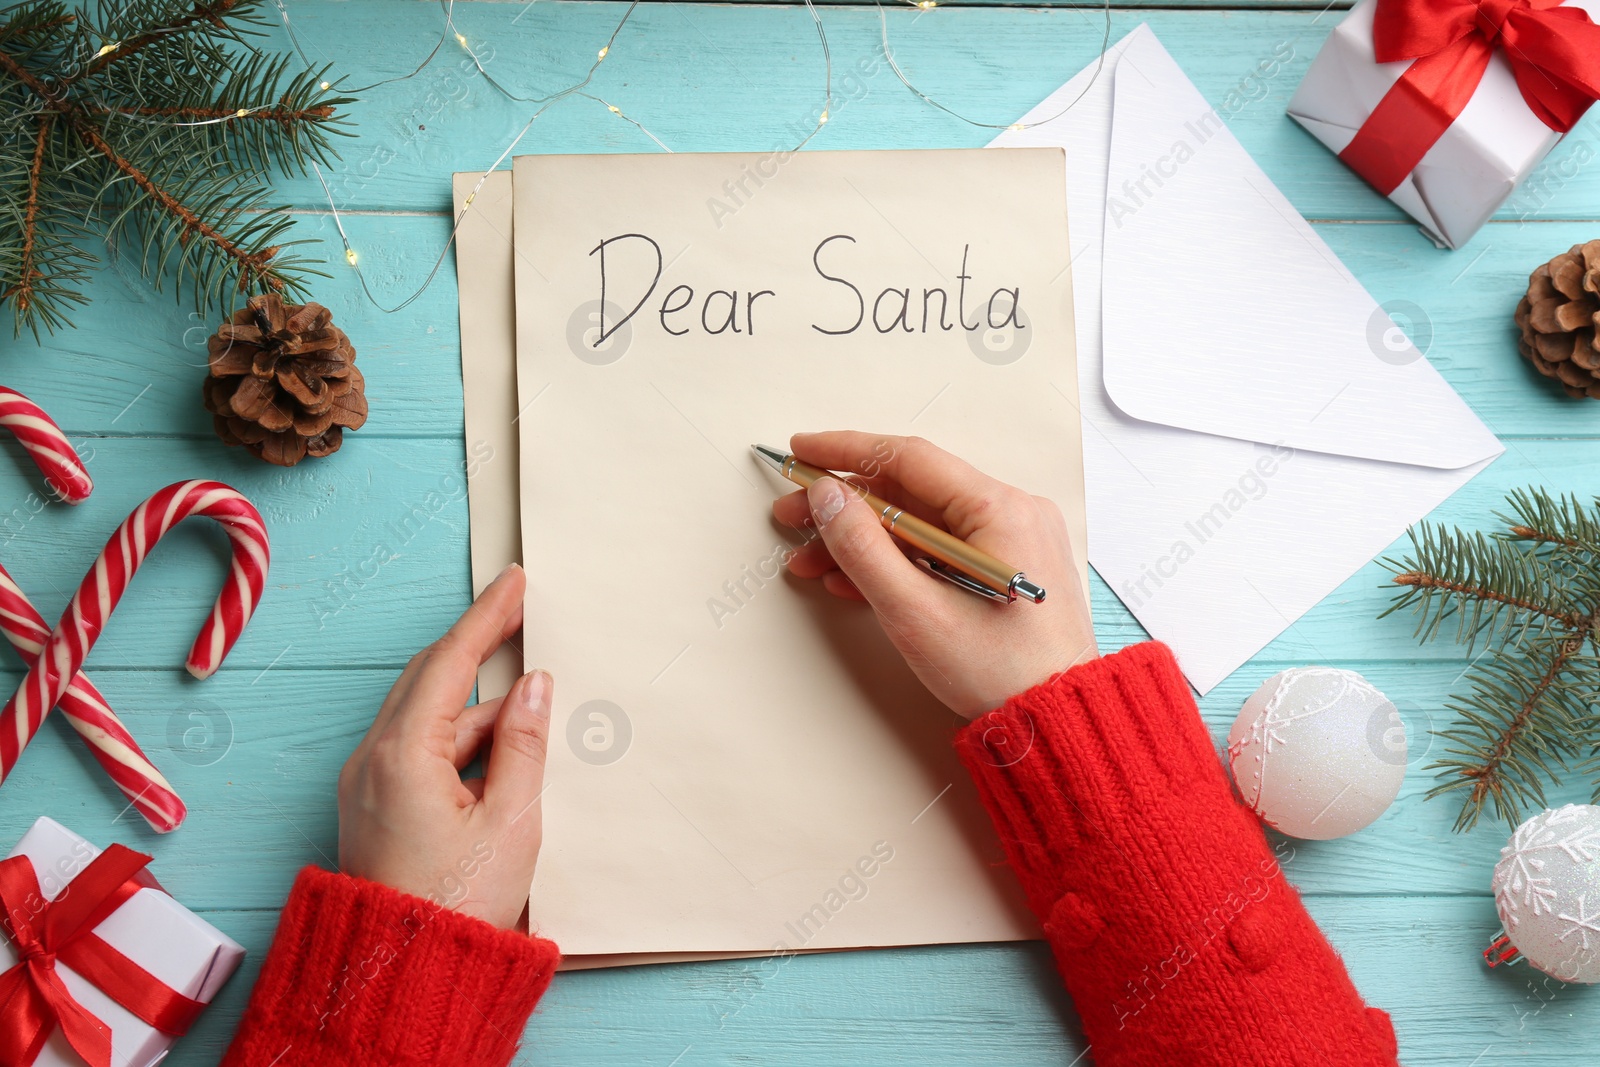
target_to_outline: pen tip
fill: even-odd
[[[753,444],[751,449],[757,457],[774,469],[782,472],[784,461],[788,458],[788,453],[765,445]]]

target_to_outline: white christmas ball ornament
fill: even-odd
[[[1394,704],[1356,672],[1330,668],[1308,667],[1286,670],[1270,678],[1246,700],[1229,735],[1229,763],[1244,801],[1268,824],[1290,836],[1319,840],[1345,836],[1370,824],[1389,807],[1398,793],[1406,768],[1406,739],[1403,725]]]
[[[1570,804],[1535,815],[1519,826],[1501,852],[1492,880],[1496,909],[1509,941],[1534,967],[1564,982],[1600,983],[1600,806]]]

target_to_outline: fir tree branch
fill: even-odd
[[[187,14],[118,43],[112,50],[100,54],[80,71],[61,80],[58,85],[63,88],[93,75],[157,42],[191,30],[205,24],[224,31],[228,29],[223,17],[240,4],[241,0],[215,0],[195,4]]]
[[[10,11],[10,20],[0,27],[0,43],[16,38],[47,33],[51,30],[75,24],[78,16],[60,10],[59,4],[46,0],[27,0]],[[53,10],[61,13],[50,14]]]
[[[277,246],[269,246],[256,252],[249,252],[203,219],[151,179],[145,172],[123,157],[105,140],[99,127],[70,111],[67,117],[75,132],[118,170],[134,182],[160,210],[180,224],[180,245],[186,245],[192,235],[199,235],[236,263],[239,272],[236,284],[237,291],[243,292],[255,285],[264,285],[275,291],[283,289],[283,281],[271,267],[271,260],[278,250]]]
[[[1393,584],[1450,593],[1499,604],[1527,613],[1539,615],[1575,629],[1586,625],[1586,618],[1575,613],[1561,612],[1546,605],[1500,592],[1485,586],[1452,581],[1419,571],[1403,571],[1392,576]]]
[[[251,121],[283,124],[296,122],[328,120],[334,116],[335,108],[328,104],[299,109],[279,107],[268,107],[249,109],[221,107],[126,107],[97,104],[83,105],[82,111],[93,114],[114,114],[128,116],[173,118],[200,121],[226,119],[233,121]]]
[[[1533,723],[1534,716],[1571,659],[1581,650],[1584,639],[1580,636],[1561,640],[1543,673],[1533,684],[1480,763],[1473,766],[1457,767],[1454,773],[1471,782],[1469,796],[1457,821],[1457,830],[1471,827],[1487,801],[1494,798],[1498,810],[1510,813],[1513,821],[1520,809],[1506,794],[1506,764],[1516,746],[1523,741]],[[1434,792],[1444,792],[1449,786],[1440,786]]]
[[[1508,495],[1507,501],[1511,506],[1512,515],[1496,515],[1509,526],[1508,539],[1524,541],[1543,546],[1600,556],[1600,521],[1573,495],[1556,496],[1526,489],[1518,489]]]
[[[54,116],[44,115],[39,118],[35,147],[29,171],[28,188],[23,221],[23,236],[17,280],[0,299],[16,299],[20,311],[26,312],[32,302],[34,281],[40,275],[35,265],[39,204],[40,180],[50,132]]]
[[[1552,531],[1537,528],[1525,525],[1516,524],[1509,527],[1509,533],[1517,540],[1533,541],[1544,544],[1557,545],[1574,549],[1580,549],[1586,547],[1582,542],[1572,538],[1565,537]]]
[[[20,22],[10,26],[0,27],[0,42],[22,33],[38,33],[65,26],[74,24],[77,19],[76,15],[69,13],[32,23]]]
[[[1600,500],[1588,503],[1533,487],[1508,494],[1502,530],[1485,536],[1423,524],[1411,530],[1412,556],[1402,561],[1384,560],[1402,591],[1384,615],[1408,606],[1419,614],[1418,638],[1432,639],[1446,618],[1457,616],[1460,639],[1470,644],[1485,634],[1494,642],[1487,655],[1464,671],[1468,692],[1450,697],[1445,706],[1455,721],[1435,734],[1449,744],[1429,768],[1439,775],[1429,797],[1459,792],[1462,802],[1455,829],[1471,828],[1491,804],[1497,816],[1515,824],[1529,807],[1545,807],[1544,783],[1559,780],[1568,769],[1600,770],[1600,543]]]
[[[86,300],[88,223],[104,225],[107,245],[117,254],[117,235],[158,289],[170,274],[203,311],[229,302],[229,292],[302,291],[305,275],[320,275],[303,256],[287,254],[290,216],[265,200],[272,174],[304,172],[315,162],[332,162],[332,134],[344,135],[341,107],[353,101],[331,93],[326,70],[301,70],[290,55],[260,51],[247,41],[266,22],[257,11],[263,0],[98,0],[71,14],[63,0],[21,0],[0,17],[0,303],[13,305],[16,330],[65,325],[64,310]]]
[[[46,104],[60,109],[61,99],[40,79],[36,77],[25,67],[7,52],[0,50],[0,67],[34,92],[44,100]]]
[[[1382,563],[1395,573],[1394,583],[1403,589],[1383,616],[1410,606],[1419,614],[1417,633],[1421,640],[1431,640],[1449,617],[1457,618],[1457,639],[1471,645],[1482,635],[1504,634],[1519,639],[1532,631],[1546,632],[1553,624],[1570,630],[1581,625],[1585,604],[1576,600],[1570,556],[1532,551],[1504,538],[1465,533],[1422,524],[1411,529],[1413,556],[1400,561],[1386,559]]]

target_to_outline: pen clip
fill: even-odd
[[[1008,592],[1001,592],[939,561],[926,557],[916,559],[918,564],[931,573],[948,581],[966,590],[1000,602],[1010,602],[1014,597]]]

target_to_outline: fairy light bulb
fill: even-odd
[[[96,58],[100,58],[105,56],[116,50],[120,45],[121,41],[104,44],[96,54]]]
[[[930,10],[938,6],[937,0],[918,0],[916,6],[923,11]]]
[[[621,114],[620,110],[617,106],[607,104],[608,110],[614,114]]]
[[[1022,131],[1026,128],[1024,123],[1019,122],[1011,124],[1008,128],[1011,131]]]
[[[327,81],[323,81],[319,83],[322,90],[328,90],[330,87],[330,83]]]
[[[458,44],[464,48],[467,46],[467,38],[461,33],[457,32],[455,35]]]
[[[345,253],[345,257],[351,266],[355,266],[357,262],[357,254],[353,248],[347,246]]]
[[[244,108],[238,108],[235,113],[235,117],[240,117],[238,118],[246,117],[249,113],[248,109]]]
[[[609,46],[605,46],[600,49],[598,53],[598,60],[604,60],[609,52]]]
[[[819,119],[819,124],[825,124],[829,119],[829,113],[827,109],[824,109],[821,113]]]

